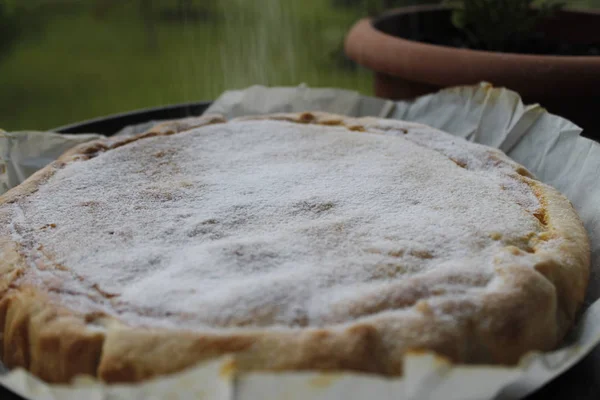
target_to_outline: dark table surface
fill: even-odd
[[[573,367],[531,395],[525,400],[552,400],[557,399],[600,400],[600,345]],[[66,133],[99,133],[110,135],[116,132],[125,126],[146,122],[152,120],[170,119],[181,118],[192,115],[200,115],[211,104],[208,102],[186,104],[169,106],[126,113],[56,128],[55,131]],[[25,400],[18,396],[0,386],[0,400]],[[597,136],[585,133],[593,139],[598,140]]]

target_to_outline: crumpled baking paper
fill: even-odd
[[[8,133],[0,129],[0,194],[19,184],[32,174],[56,159],[68,149],[82,143],[103,137],[96,134],[60,134],[51,132],[29,131]]]
[[[499,148],[527,168],[543,181],[556,187],[571,200],[584,222],[592,243],[592,276],[586,299],[585,311],[561,348],[553,352],[527,354],[516,367],[490,366],[453,366],[433,354],[410,354],[405,359],[405,376],[393,379],[357,373],[250,373],[238,374],[230,368],[230,359],[226,357],[208,362],[178,374],[133,385],[107,385],[90,378],[78,378],[70,385],[48,385],[23,370],[0,373],[0,383],[28,399],[128,399],[225,399],[229,400],[296,399],[421,399],[442,400],[495,399],[499,400],[520,398],[540,387],[573,365],[600,343],[600,278],[600,184],[596,183],[600,172],[600,145],[580,136],[581,129],[565,119],[550,114],[538,105],[523,105],[517,93],[484,84],[452,88],[408,102],[395,102],[363,96],[355,92],[333,89],[252,87],[245,90],[225,92],[207,111],[231,117],[279,112],[320,111],[356,116],[372,116],[401,119],[424,123],[469,140]],[[98,135],[62,135],[43,132],[18,132],[6,133],[0,131],[0,194],[15,185],[77,143],[94,139]],[[121,134],[130,134],[147,128],[148,124],[126,128]]]

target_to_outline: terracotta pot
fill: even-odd
[[[375,75],[374,85],[376,96],[394,99],[406,99],[433,92],[445,87],[478,83],[484,80],[498,86],[507,87],[520,93],[526,103],[539,103],[551,112],[568,118],[588,130],[587,134],[600,135],[600,122],[596,113],[600,113],[600,56],[561,56],[518,54],[484,51],[429,44],[410,39],[425,31],[429,35],[456,35],[456,30],[450,22],[450,9],[442,6],[416,6],[393,10],[374,20],[366,18],[357,22],[346,37],[345,48],[347,56],[359,64],[374,71]],[[600,12],[565,10],[539,28],[549,37],[565,39],[572,43],[600,44]]]

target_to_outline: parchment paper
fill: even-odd
[[[584,221],[592,243],[592,277],[586,300],[585,312],[561,348],[556,351],[542,354],[534,353],[525,355],[517,367],[469,366],[451,366],[432,354],[408,355],[405,362],[404,378],[390,379],[357,373],[263,373],[237,374],[231,370],[228,358],[211,361],[179,374],[136,385],[108,386],[88,378],[78,379],[69,386],[47,385],[21,369],[0,375],[0,383],[29,399],[213,399],[257,400],[268,399],[434,399],[515,399],[530,393],[574,364],[600,342],[600,282],[598,275],[600,262],[600,145],[590,140],[580,137],[581,129],[565,119],[549,114],[540,105],[524,106],[516,93],[484,84],[449,89],[408,102],[394,102],[362,96],[355,92],[332,89],[250,87],[246,90],[225,92],[206,112],[221,113],[228,117],[267,113],[317,110],[354,116],[377,116],[421,122],[473,141],[500,148],[542,180],[556,187],[571,200]],[[78,142],[89,140],[97,136],[65,135],[34,132],[0,133],[0,193],[13,186]],[[146,128],[148,124],[125,129],[121,134],[130,134]]]

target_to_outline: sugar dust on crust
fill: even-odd
[[[389,375],[401,375],[403,354],[410,349],[429,349],[461,363],[514,363],[527,351],[554,348],[573,321],[587,284],[590,251],[585,232],[569,201],[495,149],[469,143],[420,124],[369,118],[356,119],[321,113],[302,113],[238,119],[227,123],[217,116],[163,124],[137,137],[96,142],[67,152],[61,159],[0,199],[1,238],[0,323],[4,361],[11,367],[22,366],[51,382],[65,382],[80,371],[110,381],[138,381],[157,375],[171,373],[222,354],[234,354],[238,370],[353,370]],[[57,364],[39,363],[43,352]]]

